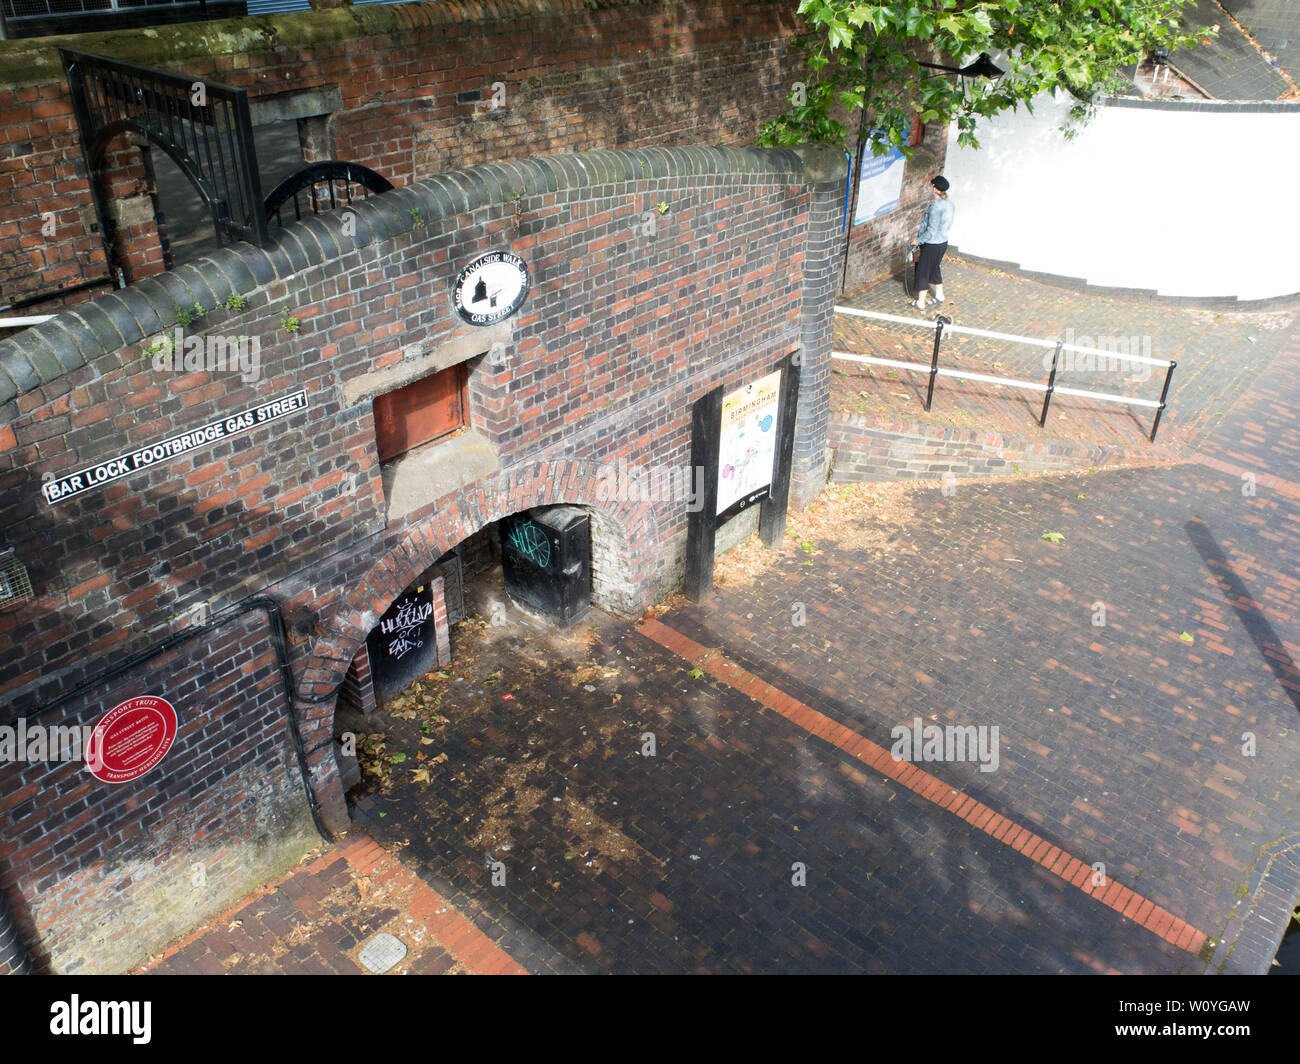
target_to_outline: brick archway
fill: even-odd
[[[557,460],[513,469],[440,501],[436,512],[410,525],[399,542],[373,565],[327,622],[326,630],[314,643],[300,675],[298,690],[304,698],[323,701],[297,703],[296,710],[311,772],[312,784],[325,823],[335,832],[347,828],[348,817],[333,747],[333,722],[338,689],[355,654],[384,611],[432,562],[480,529],[508,515],[534,507],[561,504],[583,505],[593,512],[593,535],[615,540],[618,549],[605,552],[620,568],[602,596],[592,592],[596,604],[623,614],[637,615],[650,604],[656,574],[654,566],[660,541],[659,519],[651,502],[610,499],[609,480],[600,473],[609,467],[594,461]]]

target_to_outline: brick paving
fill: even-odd
[[[690,664],[635,630],[616,623],[601,627],[585,659],[595,669],[536,670],[518,650],[500,649],[488,665],[510,687],[467,716],[448,710],[464,726],[436,744],[449,758],[426,786],[401,785],[363,800],[359,815],[384,845],[397,847],[425,878],[531,972],[854,972],[1114,971],[1175,970],[1187,952],[1129,920],[1098,923],[1088,896],[965,822],[934,823],[932,803],[849,757],[729,682],[691,675]],[[490,886],[489,861],[500,860],[508,872],[504,886]],[[646,730],[659,742],[654,759],[639,754]],[[795,861],[807,867],[808,887],[791,884]],[[565,673],[593,681],[564,691]],[[389,733],[409,738],[419,733],[409,723]],[[532,764],[525,778],[513,770]]]
[[[700,606],[676,600],[635,626],[599,616],[566,636],[462,623],[453,631],[453,668],[425,679],[411,713],[377,717],[388,783],[372,778],[354,808],[363,836],[325,854],[154,964],[153,971],[349,971],[362,936],[390,929],[414,948],[408,970],[571,972],[1180,973],[1264,971],[1280,936],[1286,902],[1300,893],[1300,582],[1300,343],[1280,334],[1258,367],[1224,369],[1225,401],[1202,401],[1182,460],[1142,467],[1044,477],[888,486],[893,505],[801,550],[794,540]],[[891,729],[918,717],[927,723],[999,727],[997,771],[964,762],[893,762]]]
[[[1232,940],[1260,848],[1300,826],[1300,744],[1296,740],[1300,588],[1294,575],[1296,504],[1293,499],[1246,500],[1233,480],[1189,466],[963,486],[947,497],[936,483],[916,489],[907,545],[889,558],[869,559],[828,545],[812,567],[786,558],[742,597],[725,590],[710,608],[684,607],[664,619],[675,629],[726,654],[771,684],[886,747],[890,728],[918,715],[938,723],[999,725],[1002,755],[998,772],[982,775],[971,765],[939,765],[934,774],[1089,864],[1103,860],[1112,877],[1217,939]],[[1240,736],[1248,730],[1258,737],[1257,757],[1241,757]],[[807,627],[790,628],[792,603],[807,603]],[[1280,524],[1294,533],[1281,551],[1272,542]],[[1106,605],[1106,627],[1093,627],[1096,602]],[[1048,530],[1063,534],[1059,545],[1038,538]]]
[[[370,974],[359,956],[366,943],[382,931],[399,939],[407,949],[406,956],[385,974],[523,974],[523,970],[442,899],[365,834],[354,832],[343,842],[318,855],[153,959],[140,969],[139,974],[296,974],[301,975]]]
[[[1138,894],[1128,890],[1099,869],[1086,865],[1066,852],[916,766],[905,758],[894,758],[891,752],[797,701],[725,658],[652,619],[641,627],[642,632],[690,660],[693,664],[743,691],[813,734],[908,788],[912,792],[961,818],[987,835],[1031,859],[1060,878],[1183,949],[1198,953],[1206,944],[1207,936]]]

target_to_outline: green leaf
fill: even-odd
[[[852,46],[854,39],[851,29],[842,23],[836,21],[830,23],[827,28],[828,39],[832,48],[842,47],[847,49]]]
[[[1177,637],[1181,640],[1187,643],[1194,643],[1194,637],[1185,631]]]
[[[1040,538],[1051,542],[1055,544],[1063,541],[1064,537],[1062,533],[1049,531],[1042,534]]]
[[[788,109],[760,130],[761,143],[786,145],[821,142],[843,146],[847,136],[842,117],[865,112],[873,129],[887,130],[917,114],[932,122],[957,121],[959,145],[978,149],[977,120],[1027,105],[1039,94],[1063,92],[1065,83],[1082,101],[1094,101],[1115,89],[1124,69],[1158,46],[1174,51],[1195,47],[1206,31],[1185,32],[1177,17],[1190,0],[924,0],[896,0],[892,3],[851,0],[799,0],[796,6],[802,23],[794,41],[810,72],[807,105]],[[981,51],[990,51],[1007,73],[997,82],[957,78],[919,67],[921,57],[952,67]],[[1096,107],[1084,107],[1073,113],[1063,132],[1089,119]]]
[[[858,29],[871,19],[872,15],[870,5],[863,3],[856,3],[848,12],[846,17],[850,24]]]

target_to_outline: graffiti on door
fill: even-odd
[[[508,536],[511,544],[521,555],[531,561],[540,568],[545,569],[549,565],[551,557],[550,543],[546,534],[537,524],[526,518],[514,518]]]

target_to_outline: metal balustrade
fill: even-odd
[[[1053,396],[1057,394],[1123,404],[1156,410],[1149,438],[1154,443],[1163,412],[1167,406],[1169,390],[1176,361],[1126,354],[1067,343],[1061,340],[1047,340],[954,325],[948,317],[937,315],[933,324],[913,318],[836,305],[835,313],[930,329],[934,332],[933,346],[929,365],[920,363],[833,351],[832,358],[929,374],[924,410],[931,411],[936,380],[939,376],[977,381],[1044,393],[1044,398],[1039,425],[1044,428]],[[1046,383],[1042,383],[939,367],[939,360],[942,340],[945,332],[1023,344],[1053,350],[1052,362]],[[1056,383],[1063,351],[1103,356],[1132,363],[1166,367],[1166,374],[1160,398],[1155,400],[1063,386]]]

